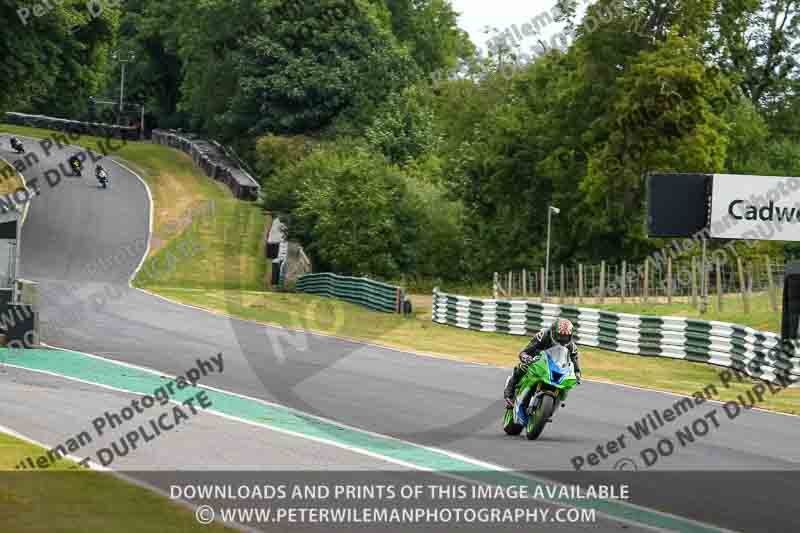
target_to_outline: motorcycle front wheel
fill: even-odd
[[[534,440],[538,438],[542,432],[545,426],[553,414],[555,407],[555,399],[548,394],[543,394],[541,398],[539,405],[531,414],[526,425],[526,436],[528,440]]]

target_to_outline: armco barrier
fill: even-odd
[[[88,135],[109,138],[116,138],[130,140],[138,140],[140,135],[139,129],[134,127],[120,126],[98,123],[84,122],[59,118],[40,115],[33,115],[11,112],[6,112],[5,117],[5,122],[13,125],[56,130],[82,135]]]
[[[298,291],[326,296],[340,299],[378,311],[393,313],[402,313],[405,296],[402,288],[364,278],[347,277],[329,273],[315,273],[303,275],[299,278],[296,285]]]
[[[575,339],[578,344],[631,354],[682,359],[736,369],[753,377],[768,381],[794,382],[800,379],[800,358],[793,344],[782,344],[778,335],[728,323],[672,317],[659,317],[607,312],[602,310],[563,305],[471,298],[443,293],[434,288],[431,320],[438,323],[479,331],[531,336],[539,330],[550,325],[557,318],[569,318],[575,326]]]
[[[258,182],[231,160],[217,144],[210,142],[190,133],[181,133],[157,129],[152,132],[152,142],[178,149],[190,155],[194,161],[209,177],[225,183],[237,198],[244,200],[254,200],[258,198],[259,186]]]

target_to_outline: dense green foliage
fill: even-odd
[[[357,130],[386,97],[435,70],[453,68],[460,55],[469,54],[472,45],[455,23],[456,15],[446,0],[384,2],[371,0],[210,0],[199,3],[188,0],[178,0],[167,5],[156,0],[134,0],[127,4],[121,32],[126,42],[143,57],[131,77],[131,84],[149,95],[160,112],[160,120],[189,127],[229,141],[270,133],[279,134]]]
[[[95,93],[105,80],[105,70],[108,60],[109,45],[114,37],[119,17],[119,7],[110,7],[95,16],[87,10],[85,0],[69,0],[48,3],[49,9],[44,8],[42,2],[7,0],[0,0],[0,50],[4,51],[0,63],[0,112],[12,110],[17,111],[42,110],[56,116],[75,116],[84,110],[88,96]]]
[[[300,162],[284,167],[265,181],[265,188],[272,192],[267,201],[269,206],[284,213],[292,236],[306,243],[306,250],[320,268],[348,274],[368,274],[387,277],[403,272],[410,272],[429,277],[440,275],[442,268],[451,265],[459,272],[458,258],[462,256],[460,203],[445,199],[441,187],[410,176],[397,167],[388,164],[382,155],[373,151],[366,145],[352,141],[320,146]]]
[[[88,17],[78,1],[67,1],[45,16],[30,19],[30,32],[0,38],[19,52],[1,62],[5,86],[0,94],[0,107],[47,112],[79,112],[83,95],[104,86],[109,95],[119,81],[117,69],[108,69],[108,49],[134,50],[138,59],[129,67],[129,93],[140,95],[160,125],[184,127],[235,145],[254,167],[263,186],[265,208],[281,213],[318,267],[353,274],[484,279],[493,271],[535,266],[543,260],[548,204],[562,208],[554,223],[553,257],[557,261],[640,260],[665,244],[646,237],[644,222],[645,174],[655,171],[727,172],[766,175],[800,175],[800,98],[799,94],[800,6],[793,0],[688,0],[654,3],[648,0],[597,0],[581,11],[577,0],[560,0],[561,21],[574,31],[567,48],[541,54],[531,62],[512,44],[478,54],[457,23],[457,16],[448,0],[176,0],[167,4],[154,0],[127,0],[124,13],[108,9],[98,18]],[[8,25],[16,21],[16,2],[0,0],[0,16]]]

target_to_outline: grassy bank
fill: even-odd
[[[415,298],[415,310],[412,317],[405,318],[398,315],[377,313],[352,304],[311,295],[229,290],[188,290],[161,288],[158,293],[175,300],[215,310],[246,319],[298,329],[303,329],[405,350],[409,350],[447,358],[511,368],[517,362],[516,355],[528,340],[524,337],[464,330],[431,322],[431,308],[423,304],[424,300]],[[691,394],[713,383],[719,390],[718,400],[734,400],[737,395],[752,387],[755,381],[749,381],[724,388],[718,374],[725,369],[704,364],[660,358],[652,358],[581,348],[583,373],[586,379],[625,384],[678,393]],[[765,399],[761,407],[787,413],[800,414],[800,389],[790,389]]]
[[[69,460],[62,459],[44,471],[14,471],[14,467],[22,457],[37,457],[45,453],[44,449],[7,435],[0,434],[0,503],[0,523],[3,531],[18,533],[79,533],[87,531],[110,532],[171,533],[202,531],[222,532],[231,530],[220,525],[202,526],[195,519],[192,511],[148,490],[126,482],[109,474],[85,470]]]

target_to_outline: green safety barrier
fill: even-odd
[[[301,292],[320,295],[343,300],[378,311],[392,313],[402,313],[405,299],[404,290],[400,287],[395,286],[365,278],[341,276],[331,273],[314,273],[301,276],[296,282],[296,289]]]
[[[734,369],[765,381],[795,382],[800,380],[800,359],[796,345],[791,342],[783,342],[778,335],[735,324],[676,317],[661,317],[610,312],[592,308],[508,300],[478,299],[444,293],[434,288],[433,299],[432,320],[438,323],[478,331],[530,336],[559,318],[568,318],[575,326],[574,335],[577,344],[630,354],[690,360]]]

